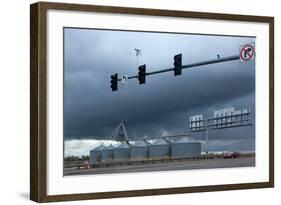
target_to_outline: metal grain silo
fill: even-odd
[[[171,157],[174,158],[180,158],[185,157],[183,158],[193,157],[197,157],[201,156],[201,143],[199,142],[189,142],[188,139],[184,138],[181,139],[176,141],[174,141],[172,142],[171,147]]]
[[[128,144],[127,143],[123,143],[121,144],[114,149],[114,160],[124,160],[129,159],[130,155],[130,148]]]
[[[157,139],[152,143],[149,146],[149,158],[156,158],[169,157],[170,155],[170,143],[169,143],[165,140],[161,138]]]
[[[104,150],[105,146],[101,145],[95,148],[90,151],[90,164],[92,164],[96,162],[99,162],[101,159],[101,152]]]
[[[111,145],[110,145],[106,147],[101,151],[101,161],[109,161],[113,160],[113,151],[114,147]]]
[[[146,142],[141,140],[140,141],[136,141],[135,144],[130,147],[130,158],[133,159],[144,159],[148,157],[148,147]]]

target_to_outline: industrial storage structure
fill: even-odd
[[[170,143],[164,139],[162,138],[158,138],[153,142],[148,145],[149,149],[149,158],[153,159],[154,158],[169,157],[170,155]]]
[[[132,146],[131,144],[130,151],[130,158],[133,159],[144,159],[148,157],[148,146],[146,142],[141,140],[138,141],[136,141]]]
[[[201,143],[199,142],[189,142],[187,138],[182,138],[179,140],[173,141],[171,144],[171,157],[174,158],[184,158],[193,157],[197,157],[201,156]]]
[[[112,145],[108,145],[110,146],[105,147],[103,151],[101,151],[101,161],[112,161],[113,159],[113,155],[114,147]]]
[[[98,162],[109,162],[114,160],[118,161],[122,160],[151,159],[158,159],[167,157],[174,158],[184,158],[201,157],[201,142],[191,142],[186,138],[182,138],[178,140],[166,140],[162,138],[158,138],[153,142],[150,143],[143,140],[139,140],[132,144],[126,143],[122,143],[115,147],[111,145],[107,146],[102,145],[90,151],[90,164]]]
[[[174,136],[155,138],[145,139],[141,139],[130,141],[127,135],[124,124],[125,123],[121,122],[114,132],[110,139],[111,143],[108,147],[103,144],[97,147],[90,151],[90,164],[94,164],[100,162],[112,162],[117,161],[118,163],[123,160],[126,161],[142,160],[161,159],[169,158],[173,159],[180,158],[184,158],[201,157],[201,142],[190,142],[186,136],[185,137],[175,138],[180,136]],[[115,146],[111,145],[116,143],[120,145]]]
[[[90,151],[90,164],[92,164],[96,162],[99,162],[101,159],[101,153],[106,147],[103,145],[101,145],[95,148]]]
[[[130,158],[130,148],[128,144],[126,143],[122,143],[113,150],[114,160],[126,160]]]

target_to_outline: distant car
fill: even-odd
[[[240,153],[236,152],[226,152],[228,153],[224,153],[224,157],[225,159],[228,158],[239,158],[240,157]]]

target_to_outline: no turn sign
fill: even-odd
[[[254,59],[255,57],[255,45],[254,43],[251,43],[247,44],[240,46],[240,53],[239,51],[240,58],[240,62],[246,62]]]

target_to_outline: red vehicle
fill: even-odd
[[[240,157],[240,153],[236,152],[226,152],[228,153],[224,153],[224,157],[225,159],[228,158],[239,158]]]

